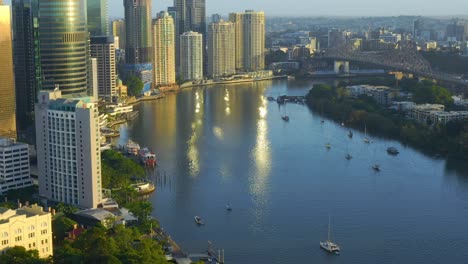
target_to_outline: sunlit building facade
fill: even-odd
[[[125,20],[121,19],[120,20],[116,20],[112,21],[112,33],[114,37],[118,37],[119,38],[119,42],[118,49],[120,49],[125,50],[126,48],[125,26]]]
[[[10,6],[8,5],[2,5],[2,1],[0,0],[0,59],[1,57],[0,69],[0,137],[15,138],[17,137],[16,128],[15,88],[13,57],[11,17]]]
[[[235,74],[235,54],[235,28],[233,23],[222,21],[215,23],[211,23],[208,28],[208,39],[207,43],[208,47],[208,59],[207,68],[208,76],[214,79]]]
[[[203,79],[203,35],[197,32],[190,31],[186,32],[180,36],[180,60],[181,58],[180,72],[182,79],[188,81],[195,81]]]
[[[155,86],[166,85],[171,85],[176,83],[175,62],[175,33],[174,20],[172,16],[170,16],[168,12],[161,12],[158,16],[153,25],[153,34],[154,42],[153,40],[154,56],[154,80]]]

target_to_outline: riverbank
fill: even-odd
[[[427,126],[406,118],[404,113],[388,109],[379,105],[371,98],[364,97],[354,99],[346,96],[342,88],[338,88],[325,85],[317,85],[306,95],[306,104],[314,111],[320,113],[333,120],[359,130],[363,130],[367,127],[367,132],[376,135],[399,140],[428,154],[439,156],[444,156],[464,160],[468,160],[468,127],[464,121],[450,122],[446,125]]]
[[[187,83],[180,85],[180,89],[192,88],[197,87],[203,87],[216,85],[237,84],[246,83],[250,83],[269,80],[282,79],[286,79],[289,77],[286,75],[283,75],[279,76],[275,76],[260,78],[255,78],[239,79],[235,80],[217,81],[208,81],[200,83]]]

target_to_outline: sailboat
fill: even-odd
[[[331,241],[331,227],[330,218],[329,216],[328,233],[328,237],[326,241],[321,241],[320,243],[320,247],[329,253],[340,254],[340,247],[335,243]]]
[[[327,150],[331,149],[331,144],[330,143],[326,143],[325,146]]]
[[[367,136],[367,128],[365,124],[365,135],[364,140],[363,138],[364,143],[369,144],[370,142],[370,141]]]

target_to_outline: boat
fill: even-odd
[[[351,138],[353,137],[353,134],[351,130],[348,132],[348,137]]]
[[[228,211],[232,211],[232,207],[230,203],[229,203],[227,204],[226,205],[226,210]]]
[[[324,122],[324,120],[321,120],[322,125]]]
[[[398,155],[399,153],[399,151],[394,147],[388,147],[387,149],[387,153],[393,155]]]
[[[377,172],[379,172],[381,170],[379,165],[378,164],[374,164],[372,167],[373,170]]]
[[[285,115],[281,117],[284,121],[288,122],[289,120],[289,116]]]
[[[202,217],[196,216],[195,215],[194,220],[197,225],[204,225],[204,223],[201,218]]]
[[[345,157],[347,160],[351,160],[353,157],[348,153]]]
[[[331,149],[331,144],[330,143],[326,143],[325,145],[326,149],[329,149],[327,150]]]
[[[155,152],[150,151],[149,148],[145,148],[147,147],[140,149],[138,153],[139,153],[139,156],[142,163],[147,166],[152,166],[153,168],[156,164],[156,157],[154,153]]]
[[[330,253],[337,254],[337,255],[340,254],[340,247],[335,243],[331,241],[331,227],[330,218],[329,216],[328,233],[328,237],[326,241],[321,241],[320,243],[320,247],[326,251]]]
[[[369,138],[367,136],[367,129],[365,125],[365,137],[363,139],[364,143],[369,144],[370,142]]]
[[[275,101],[275,98],[270,96],[268,96],[267,99],[269,101]]]
[[[126,153],[129,154],[134,155],[138,155],[138,154],[140,150],[140,145],[137,143],[129,139],[127,142],[127,143],[124,148]]]

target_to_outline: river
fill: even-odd
[[[159,169],[152,178],[157,184],[157,190],[150,199],[154,206],[153,215],[160,221],[162,226],[188,253],[200,253],[206,251],[210,240],[217,248],[224,248],[226,263],[241,264],[308,263],[466,263],[468,256],[468,180],[467,165],[429,157],[398,142],[370,136],[372,144],[363,143],[363,134],[356,130],[352,139],[347,138],[348,129],[327,119],[322,125],[320,116],[311,112],[305,105],[289,104],[281,107],[275,102],[268,102],[265,96],[292,95],[305,95],[312,86],[312,82],[280,80],[192,89],[170,94],[163,99],[138,105],[139,116],[129,124],[122,125],[119,142],[123,144],[130,138],[154,150],[158,156]],[[329,215],[332,223],[332,238],[342,247],[342,255],[336,256],[327,254],[319,248],[319,241],[326,239]],[[387,146],[396,146],[400,151],[399,156],[389,156],[386,151]],[[192,219],[196,215],[201,216],[207,225],[198,227]],[[382,171],[377,173],[370,168],[375,163],[380,164]],[[290,122],[282,121],[281,115],[290,115]],[[226,203],[231,203],[233,210],[229,213],[225,208]],[[348,151],[354,158],[349,161],[344,158]],[[328,141],[332,146],[329,151],[324,147]]]

